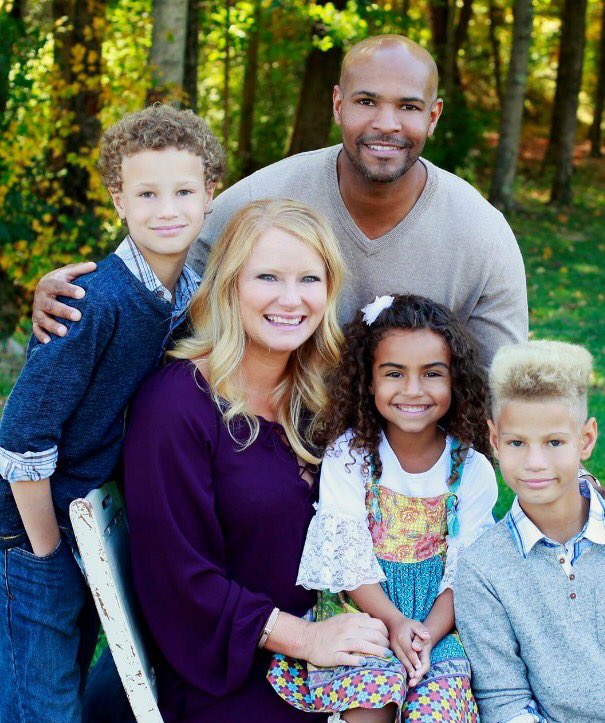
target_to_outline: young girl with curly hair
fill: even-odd
[[[349,723],[442,720],[470,723],[479,719],[470,684],[470,665],[455,630],[452,585],[459,552],[493,524],[492,508],[498,496],[494,472],[488,458],[485,387],[473,342],[465,328],[447,308],[421,296],[382,296],[364,308],[347,328],[341,364],[333,382],[325,457],[322,463],[319,506],[309,528],[296,583],[304,587],[323,591],[315,614],[318,619],[357,608],[384,622],[388,630],[391,649],[378,659],[359,649],[358,667],[314,668],[277,655],[269,672],[269,680],[282,697],[303,710],[329,711]]]

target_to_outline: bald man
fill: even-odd
[[[484,366],[502,344],[526,340],[527,334],[527,301],[523,261],[513,234],[503,216],[466,182],[419,157],[427,140],[435,130],[444,105],[438,94],[438,78],[436,64],[428,52],[407,38],[395,34],[369,38],[355,45],[344,58],[339,83],[333,90],[333,109],[335,121],[342,131],[342,144],[290,157],[269,166],[236,183],[219,196],[188,261],[201,274],[208,252],[232,214],[250,201],[265,198],[288,197],[305,202],[328,217],[343,251],[350,273],[342,298],[341,317],[344,322],[376,295],[407,292],[428,296],[450,307],[467,324],[478,340]],[[49,299],[45,292],[57,290],[70,296],[75,288],[54,277],[40,286],[33,321],[56,334],[58,324],[43,309],[67,318],[72,310]]]

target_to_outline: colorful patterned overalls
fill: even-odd
[[[381,708],[390,703],[396,703],[399,712],[396,721],[476,723],[479,719],[470,684],[470,666],[456,632],[444,637],[431,651],[431,668],[415,688],[407,689],[407,673],[397,657],[379,658],[365,656],[365,665],[358,667],[317,668],[281,655],[274,656],[268,675],[268,680],[281,697],[300,710],[320,712],[342,712],[352,708]],[[366,487],[368,522],[374,545],[374,551],[386,577],[382,585],[389,598],[406,617],[422,621],[426,619],[437,596],[443,572],[446,549],[446,535],[453,537],[457,534],[456,495],[462,475],[463,462],[455,469],[458,473],[448,493],[432,498],[408,497],[372,481]],[[344,592],[337,594],[321,592],[315,611],[316,620],[356,610]],[[453,468],[450,474],[450,481],[455,477]]]

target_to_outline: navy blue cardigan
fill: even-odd
[[[51,478],[52,495],[59,525],[71,532],[67,509],[73,499],[85,495],[111,478],[121,451],[126,406],[144,378],[155,368],[170,328],[171,308],[169,302],[157,297],[132,275],[116,254],[110,254],[93,273],[79,278],[78,282],[86,291],[85,298],[75,301],[69,298],[69,304],[82,312],[80,322],[64,322],[68,329],[66,336],[54,338],[47,344],[41,344],[32,337],[25,365],[8,399],[0,425],[0,447],[13,452],[42,452],[56,445],[58,449],[57,467]],[[8,481],[0,476],[0,548],[12,547],[26,536]]]

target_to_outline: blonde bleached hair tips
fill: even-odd
[[[177,359],[205,360],[204,371],[214,399],[222,412],[224,420],[233,436],[232,422],[243,417],[251,432],[243,448],[255,441],[259,431],[259,420],[248,410],[246,393],[237,374],[246,349],[246,336],[241,320],[238,293],[238,276],[258,241],[267,230],[274,228],[287,232],[312,248],[325,262],[327,282],[327,301],[323,319],[313,335],[291,355],[285,379],[275,390],[273,399],[277,420],[283,426],[290,445],[299,457],[308,463],[318,463],[320,458],[313,442],[316,425],[327,404],[326,376],[337,366],[342,335],[337,318],[337,302],[344,275],[344,264],[337,241],[328,222],[307,206],[294,200],[257,200],[244,207],[232,217],[209,256],[202,283],[189,306],[193,335],[179,343],[169,355]]]
[[[581,425],[587,419],[587,397],[592,369],[592,356],[585,347],[558,341],[538,340],[521,344],[507,345],[499,349],[494,358],[489,371],[489,383],[492,418],[497,419],[504,404],[509,401],[534,401],[559,400],[569,405],[574,416]]]

